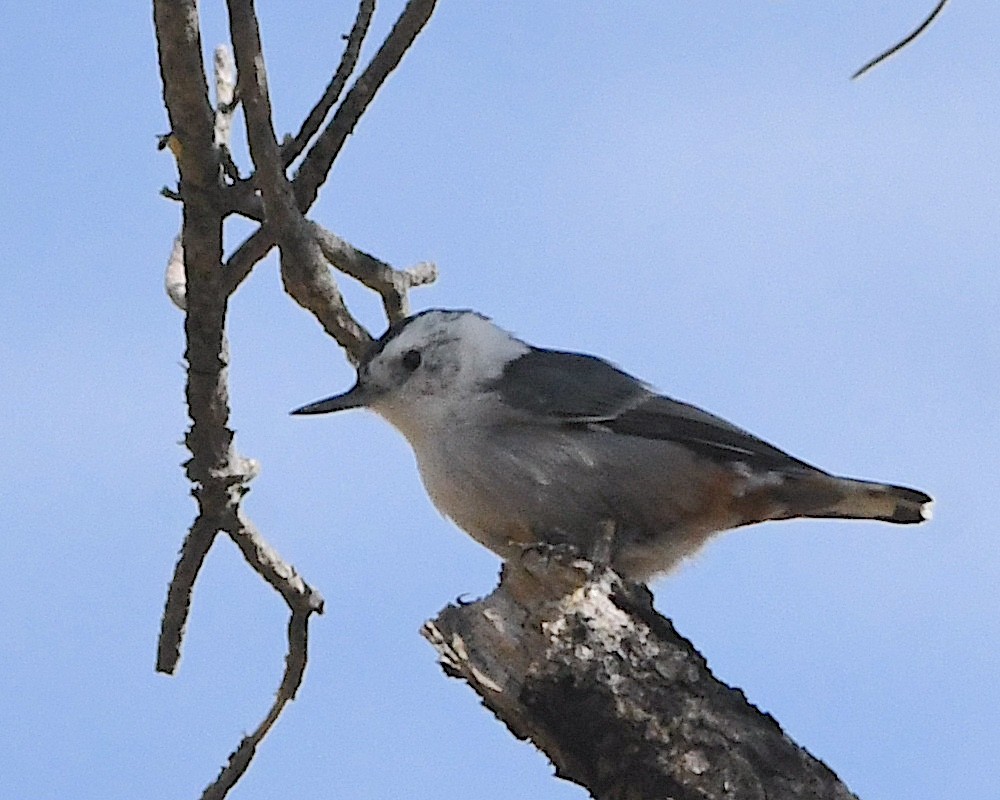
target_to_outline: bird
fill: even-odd
[[[393,323],[360,361],[355,385],[347,391],[295,409],[291,414],[311,416],[362,407],[376,413],[397,429],[410,443],[426,490],[440,513],[507,562],[531,546],[565,546],[585,556],[602,551],[610,567],[631,581],[646,582],[673,569],[721,532],[765,521],[799,518],[839,518],[914,524],[930,518],[932,498],[922,491],[902,486],[836,476],[792,456],[752,434],[700,408],[665,396],[599,356],[531,346],[473,310],[429,309]]]

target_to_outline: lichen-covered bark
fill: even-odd
[[[466,680],[516,736],[533,741],[552,761],[559,776],[582,785],[600,800],[631,798],[813,800],[848,800],[855,797],[830,769],[788,738],[774,719],[751,705],[742,692],[715,679],[702,656],[653,608],[651,595],[644,586],[625,582],[614,573],[569,556],[530,551],[516,564],[505,566],[500,586],[492,595],[469,605],[448,607],[422,631],[438,651],[446,672]]]

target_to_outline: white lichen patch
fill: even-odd
[[[693,774],[700,775],[708,771],[710,767],[708,760],[702,750],[692,750],[683,754],[681,761],[684,768]]]
[[[628,640],[633,648],[637,640],[648,652],[644,653],[644,657],[655,658],[659,653],[659,648],[651,643],[648,627],[636,624],[634,618],[614,604],[611,597],[616,579],[612,573],[605,572],[598,580],[588,582],[565,597],[560,604],[560,614],[553,622],[543,625],[543,632],[548,635],[553,646],[559,646],[561,640],[566,634],[570,620],[584,623],[588,632],[588,642],[574,644],[574,655],[583,660],[591,660],[599,654],[621,653],[623,641]]]

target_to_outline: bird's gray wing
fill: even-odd
[[[505,405],[527,413],[541,421],[564,422],[604,421],[613,418],[652,395],[651,391],[640,381],[599,358],[588,355],[532,347],[527,353],[508,364],[499,378],[489,387],[498,393]]]
[[[614,433],[645,438],[672,441],[715,461],[734,464],[740,462],[752,471],[789,470],[817,471],[815,467],[790,455],[748,432],[718,417],[691,405],[660,395],[653,395],[615,417],[599,424]]]
[[[528,414],[538,422],[565,425],[594,426],[619,435],[675,442],[713,461],[723,463],[742,463],[752,471],[817,469],[727,421],[691,405],[652,392],[647,385],[599,358],[588,355],[535,348],[509,364],[491,388],[498,392],[505,404]]]

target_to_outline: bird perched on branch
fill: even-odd
[[[512,336],[476,312],[431,309],[392,325],[359,365],[357,384],[346,392],[299,408],[292,414],[320,414],[364,406],[395,426],[412,445],[426,489],[438,509],[483,545],[506,559],[532,544],[571,545],[585,556],[593,554],[610,529],[609,564],[627,578],[644,581],[673,567],[718,532],[763,521],[797,518],[871,519],[907,525],[929,519],[931,498],[921,490],[835,476],[793,457],[753,435],[701,409],[656,393],[646,384],[597,357],[534,347]]]

